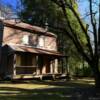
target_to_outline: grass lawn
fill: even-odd
[[[17,82],[12,83],[10,82],[1,82],[0,85],[0,100],[100,100],[100,93],[96,92],[94,85],[94,80],[90,79],[77,79],[79,80],[65,81],[35,81],[24,81],[19,83]]]

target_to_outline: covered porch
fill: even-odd
[[[58,59],[54,57],[47,55],[34,54],[30,53],[24,53],[20,52],[19,54],[18,52],[14,54],[15,58],[16,62],[15,60],[13,72],[13,76],[14,80],[16,78],[40,78],[42,79],[44,77],[54,77],[54,75],[59,74],[58,71]]]
[[[55,78],[55,76],[58,76],[62,74],[62,72],[59,72],[58,65],[58,60],[63,57],[64,57],[63,55],[58,52],[45,50],[37,48],[30,47],[26,46],[22,46],[18,45],[17,46],[13,45],[7,45],[3,48],[8,48],[7,56],[6,60],[7,58],[7,64],[5,69],[6,71],[6,76],[10,76],[13,79],[31,78],[39,78],[41,79],[45,77],[45,78],[47,77],[51,78],[49,77]]]

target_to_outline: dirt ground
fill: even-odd
[[[95,88],[94,84],[94,80],[89,78],[82,78],[84,79],[80,79],[68,81],[64,80],[50,81],[41,81],[31,80],[19,81],[21,80],[14,82],[6,81],[0,82],[0,100],[100,100],[100,94]]]

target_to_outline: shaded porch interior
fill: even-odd
[[[14,66],[15,64],[14,68],[15,66],[14,72],[15,70],[14,75],[18,75],[21,74],[19,75],[23,74],[25,75],[28,74],[39,75],[46,74],[50,74],[57,73],[57,61],[56,60],[58,59],[54,58],[50,57],[51,56],[44,55],[40,55],[29,53],[20,53],[22,52],[14,54],[15,58],[15,61]]]

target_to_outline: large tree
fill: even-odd
[[[84,24],[81,18],[77,12],[74,8],[74,5],[73,0],[51,0],[54,2],[61,8],[66,19],[67,26],[69,27],[70,31],[66,31],[68,30],[64,28],[63,30],[67,33],[65,34],[68,35],[71,40],[72,40],[74,44],[77,49],[77,50],[88,63],[90,66],[93,72],[95,80],[96,87],[100,87],[100,75],[99,64],[99,60],[100,56],[99,58],[100,53],[99,48],[100,50],[100,36],[99,38],[100,33],[100,5],[99,0],[88,0],[88,4],[89,10],[87,16],[89,16],[90,23],[88,24],[92,24],[91,25]],[[72,12],[74,17],[76,18],[77,22],[80,26],[80,30],[81,30],[83,35],[85,35],[85,38],[87,42],[86,47],[86,48],[83,47],[80,39],[78,35],[79,35],[77,30],[76,32],[76,30],[72,27],[74,26],[71,24],[70,18],[69,18],[67,9],[68,9]],[[93,35],[93,43],[91,43],[91,35],[89,33],[90,33]],[[99,12],[99,21],[97,17],[97,16]],[[95,6],[99,8],[99,9],[94,9]],[[75,0],[74,0],[74,2],[78,2]],[[88,30],[89,28],[90,30],[90,32]],[[90,28],[88,27],[90,26]]]
[[[28,0],[21,0],[22,8],[24,9],[20,9],[22,10],[18,13],[22,21],[32,24],[37,25],[44,27],[45,27],[45,23],[48,23],[50,25],[54,24],[59,25],[57,24],[63,22],[64,17],[62,11],[61,13],[61,9],[59,9],[59,7],[50,0],[30,0],[32,1]]]

